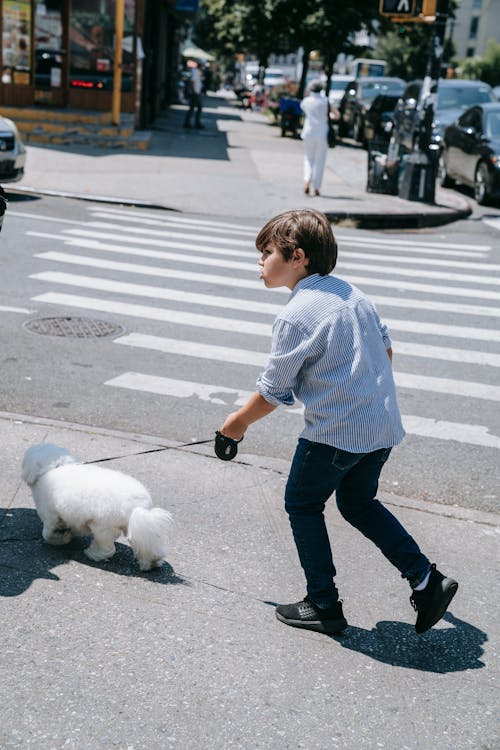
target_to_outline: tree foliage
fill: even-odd
[[[271,53],[291,53],[303,47],[304,52],[302,81],[299,90],[299,97],[303,90],[311,50],[318,50],[320,58],[324,61],[328,79],[339,54],[357,54],[360,50],[353,45],[352,34],[362,29],[372,30],[375,19],[379,21],[378,4],[375,0],[351,0],[347,3],[330,0],[202,0],[200,21],[198,25],[198,33],[204,42],[218,55],[226,58],[237,53],[255,55],[264,68]]]
[[[486,51],[482,57],[466,58],[461,64],[458,69],[460,76],[464,78],[475,79],[481,80],[493,86],[498,85],[500,81],[500,44],[492,39],[488,42]]]

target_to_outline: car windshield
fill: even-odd
[[[389,93],[400,94],[403,92],[403,85],[397,81],[377,81],[375,78],[373,82],[362,84],[361,98],[366,99],[374,99],[377,95]]]
[[[486,122],[486,133],[488,137],[495,139],[500,139],[500,111],[495,111],[487,113]]]
[[[491,102],[496,101],[492,92],[487,86],[474,87],[464,86],[448,87],[438,88],[438,108],[442,109],[451,108],[467,107],[476,104]]]

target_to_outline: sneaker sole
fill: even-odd
[[[437,609],[430,613],[424,621],[420,624],[418,629],[415,628],[418,634],[425,632],[434,626],[443,616],[456,593],[458,588],[458,582],[452,579],[444,579],[441,583],[441,592],[442,598]]]
[[[290,626],[300,628],[331,635],[342,633],[348,626],[346,619],[338,620],[311,621],[297,620],[293,620],[285,617],[278,612],[275,612],[277,619]]]

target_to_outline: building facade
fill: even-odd
[[[35,106],[104,111],[112,108],[116,0],[0,0],[1,19],[0,50],[2,69],[0,88],[0,105],[15,107]],[[146,127],[173,97],[175,91],[180,41],[183,26],[189,18],[195,5],[177,0],[124,0],[124,23],[121,98],[121,111],[135,114],[138,126]]]
[[[500,0],[461,0],[458,8],[455,13],[455,18],[451,23],[450,33],[456,48],[456,58],[459,60],[467,57],[482,56],[486,49],[489,40],[493,39],[500,44]]]

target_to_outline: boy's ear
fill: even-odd
[[[297,265],[307,267],[309,263],[309,258],[305,254],[302,248],[298,247],[294,251],[292,255],[292,259]]]

